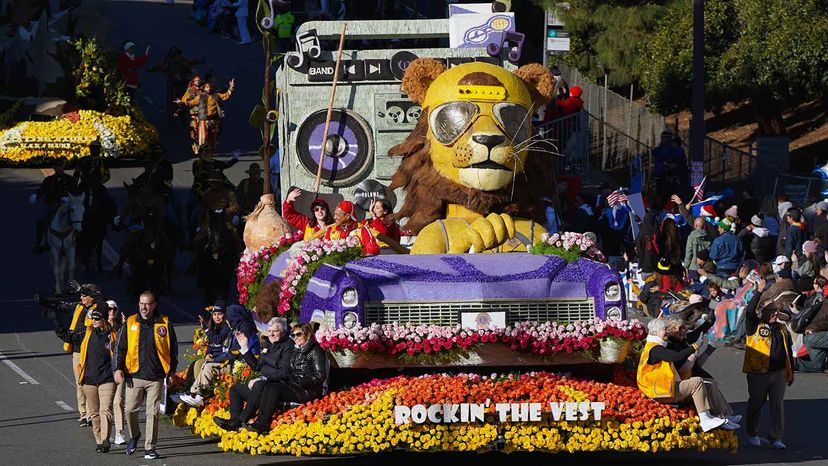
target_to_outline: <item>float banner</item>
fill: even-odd
[[[555,421],[582,421],[593,420],[600,421],[602,412],[605,408],[605,402],[549,402],[546,406],[546,411],[543,403],[498,403],[494,404],[495,411],[494,418],[497,422],[540,422],[545,418]],[[436,424],[467,423],[482,423],[486,422],[487,407],[492,404],[484,403],[436,404],[428,405],[418,404],[413,406],[399,405],[394,406],[394,418],[397,425],[413,423],[418,424],[431,423]]]

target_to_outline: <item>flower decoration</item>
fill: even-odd
[[[602,340],[611,338],[632,341],[642,341],[646,336],[646,329],[639,320],[626,320],[622,321],[594,319],[567,323],[545,322],[522,322],[505,328],[481,330],[464,328],[459,325],[450,326],[403,324],[372,324],[366,327],[358,326],[349,329],[344,327],[321,330],[315,335],[322,347],[334,352],[346,351],[396,355],[405,360],[417,356],[436,357],[442,353],[449,356],[464,353],[481,344],[506,344],[513,350],[541,355],[553,355],[560,352],[588,351],[597,348]]]
[[[554,255],[564,258],[568,262],[573,262],[582,257],[605,263],[606,259],[593,240],[585,235],[580,233],[570,232],[565,232],[561,234],[557,233],[552,234],[544,233],[541,236],[541,241],[532,246],[531,252],[535,254]]]
[[[250,432],[224,432],[213,423],[212,416],[228,417],[226,409],[213,402],[200,412],[195,407],[177,415],[201,437],[220,437],[218,445],[222,450],[253,454],[328,455],[346,455],[402,449],[412,451],[484,451],[498,447],[508,451],[632,451],[651,452],[685,449],[705,450],[711,448],[736,450],[738,443],[735,432],[722,430],[702,432],[693,409],[678,409],[647,398],[635,388],[573,378],[545,372],[533,372],[524,374],[433,374],[416,377],[401,376],[385,380],[374,380],[350,389],[331,393],[322,398],[278,414],[271,422],[272,430],[266,436]],[[547,408],[540,422],[500,422],[495,415],[495,403],[523,403],[578,402],[604,402],[604,409],[600,420],[570,421],[552,419]],[[430,405],[443,403],[487,403],[485,422],[448,424],[395,424],[394,406]]]
[[[303,230],[294,233],[283,235],[272,245],[268,247],[263,247],[255,251],[245,251],[240,260],[237,269],[237,288],[239,295],[239,301],[242,305],[251,306],[256,301],[256,296],[264,284],[272,264],[280,255],[298,241],[302,240],[304,234]]]
[[[302,299],[306,290],[309,279],[320,266],[325,263],[340,266],[364,256],[358,236],[348,236],[347,238],[339,240],[314,239],[303,243],[300,250],[289,261],[282,274],[277,312],[281,315],[287,315],[292,318],[298,316]]]
[[[79,110],[56,120],[41,122],[22,122],[9,129],[0,132],[0,158],[12,162],[22,162],[39,158],[61,158],[70,159],[83,157],[91,155],[90,145],[97,140],[101,146],[101,156],[113,158],[125,156],[136,156],[150,152],[158,142],[157,129],[145,120],[128,115],[114,116],[91,110]]]

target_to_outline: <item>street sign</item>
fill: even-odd
[[[559,9],[568,9],[570,4],[564,3],[559,3],[545,12],[545,20],[546,40],[544,44],[545,51],[544,54],[544,63],[546,64],[550,55],[561,55],[570,51],[570,33],[564,30],[565,26],[563,22],[558,15]]]

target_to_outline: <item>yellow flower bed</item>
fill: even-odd
[[[90,110],[80,110],[77,114],[47,122],[21,122],[13,127],[0,132],[0,158],[15,162],[23,162],[35,158],[57,158],[72,159],[91,155],[89,145],[97,140],[101,145],[101,156],[107,157],[135,156],[149,151],[158,141],[158,133],[154,126],[143,120],[127,116],[113,116]]]
[[[578,381],[542,373],[519,378],[477,383],[464,380],[462,376],[425,376],[417,378],[401,377],[379,382],[375,381],[353,389],[336,393],[276,416],[271,432],[264,436],[251,431],[225,432],[214,423],[213,415],[229,419],[227,408],[209,405],[201,411],[190,407],[183,418],[198,436],[220,439],[218,447],[225,451],[253,454],[283,454],[299,456],[346,455],[404,449],[411,451],[485,451],[497,446],[507,452],[522,451],[569,452],[598,451],[629,451],[656,452],[677,449],[694,449],[702,451],[713,448],[736,451],[738,444],[735,432],[722,430],[703,433],[694,412],[667,407],[645,398],[635,388]],[[542,399],[565,401],[592,400],[610,401],[602,419],[576,422],[554,421],[547,417],[540,422],[493,422],[493,413],[484,424],[394,424],[394,408],[396,404],[437,403],[451,397],[450,387],[438,396],[438,388],[446,385],[469,390],[453,402],[485,398],[493,386],[506,385],[503,397],[515,396],[510,402]],[[601,393],[601,385],[611,393],[604,399],[586,393],[585,388]],[[522,385],[534,387],[532,393],[520,395],[513,389]],[[479,398],[473,394],[482,389],[487,392]],[[421,389],[434,388],[412,394],[419,384]]]

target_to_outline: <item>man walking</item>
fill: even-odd
[[[140,432],[138,422],[138,412],[141,403],[146,395],[146,422],[145,459],[157,459],[160,455],[155,451],[158,431],[158,415],[166,378],[174,374],[177,366],[177,339],[169,318],[156,312],[157,302],[154,293],[146,291],[139,296],[139,313],[128,318],[118,337],[115,378],[116,383],[126,383],[125,396],[125,410],[130,437],[126,451],[127,455],[132,455],[136,450]]]

